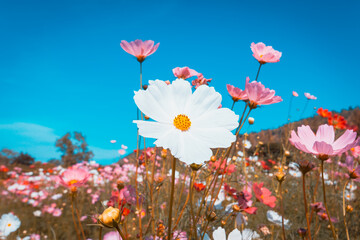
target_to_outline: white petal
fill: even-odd
[[[187,112],[184,114],[188,114],[188,116],[194,119],[208,111],[212,110],[216,110],[220,106],[222,98],[220,94],[216,92],[214,88],[206,85],[202,85],[196,89],[191,98],[190,104],[187,108]]]
[[[225,240],[226,238],[226,234],[224,229],[220,227],[218,227],[213,233],[212,235],[214,240]]]
[[[195,128],[191,128],[191,132],[195,137],[201,141],[206,145],[211,148],[226,148],[230,146],[232,142],[234,142],[236,139],[235,135],[228,130],[224,128],[197,128],[193,127]]]
[[[181,149],[181,141],[180,136],[181,131],[177,129],[173,129],[157,139],[154,143],[156,146],[165,148],[170,150],[172,155],[176,157],[178,156],[179,149]]]
[[[172,97],[174,104],[176,107],[175,111],[179,114],[184,114],[186,106],[189,104],[192,94],[191,86],[189,82],[182,79],[176,79],[176,80],[172,82],[171,86],[172,94],[171,98]]]
[[[139,109],[146,115],[155,120],[159,122],[171,122],[173,117],[172,118],[173,105],[172,98],[168,96],[171,95],[169,86],[164,82],[159,80],[155,80],[151,85],[149,85],[147,91],[141,90],[135,93],[134,100]]]
[[[207,143],[199,139],[198,139],[196,135],[192,134],[192,131],[188,131],[186,132],[181,132],[180,137],[181,143],[181,147],[177,156],[176,157],[188,164],[197,163],[197,164],[201,164],[205,161],[209,160],[212,156],[212,152]]]
[[[229,234],[228,239],[229,240],[243,240],[243,239],[242,235],[238,229],[235,229]]]
[[[135,120],[134,123],[136,123],[139,129],[139,135],[140,135],[147,138],[154,138],[158,139],[159,138],[165,134],[175,128],[174,127],[174,126],[170,124],[155,122],[147,121]]]
[[[209,111],[194,119],[190,119],[192,123],[192,126],[202,128],[222,127],[228,129],[228,130],[232,130],[238,127],[239,115],[236,115],[234,112],[227,108],[220,108],[222,109],[218,109],[210,111]]]

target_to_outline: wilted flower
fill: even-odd
[[[214,148],[218,147],[225,148],[235,141],[235,136],[230,132],[237,127],[239,116],[227,108],[217,109],[221,102],[221,95],[214,90],[214,88],[203,85],[196,89],[193,94],[189,82],[177,78],[170,86],[159,80],[151,81],[147,91],[141,90],[136,92],[134,98],[135,102],[141,111],[156,121],[133,121],[138,125],[140,135],[147,138],[154,138],[158,139],[154,143],[156,146],[170,149],[173,155],[188,164],[194,163],[201,163],[211,158],[212,152],[210,148]]]
[[[12,213],[6,213],[8,214],[3,214],[0,219],[0,237],[7,237],[10,233],[14,232],[20,227],[21,223],[21,222],[17,216]]]
[[[114,227],[114,225],[113,221],[115,221],[115,223],[119,223],[120,221],[120,211],[118,208],[108,207],[108,208],[104,210],[104,211],[98,218],[99,222],[103,225],[110,228]]]
[[[315,100],[318,98],[314,96],[309,93],[304,93],[305,97],[309,100]]]
[[[265,87],[261,82],[253,81],[250,84],[250,80],[247,76],[246,81],[245,92],[248,98],[250,108],[255,108],[258,106],[263,105],[267,105],[280,102],[283,100],[280,96],[275,96],[275,91]]]
[[[154,47],[154,41],[150,40],[143,41],[138,39],[137,40],[130,42],[130,43],[124,40],[121,41],[120,46],[128,53],[136,57],[139,62],[142,63],[145,59],[156,51],[159,45],[159,43],[157,43]]]
[[[298,169],[305,175],[307,173],[315,168],[315,164],[313,162],[306,160],[300,160],[297,164]]]
[[[271,63],[279,62],[282,55],[282,53],[273,49],[272,46],[266,46],[264,43],[260,42],[256,44],[254,43],[255,42],[251,43],[251,49],[253,53],[253,57],[257,59],[258,60],[260,64]]]
[[[194,70],[189,68],[190,67],[185,67],[179,68],[181,67],[177,67],[172,70],[175,77],[178,78],[186,80],[187,79],[198,74],[198,72]]]
[[[302,151],[316,155],[320,160],[327,160],[331,156],[338,155],[345,152],[356,145],[357,145],[359,139],[355,140],[357,133],[351,130],[346,130],[344,134],[335,141],[335,133],[333,127],[325,124],[320,126],[319,127],[315,135],[309,126],[303,125],[297,128],[297,135],[294,129],[291,133],[291,137],[289,140],[295,147]]]

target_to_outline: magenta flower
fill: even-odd
[[[298,97],[299,96],[297,92],[295,91],[293,91],[292,94],[294,97]]]
[[[275,91],[265,87],[261,82],[253,81],[250,84],[250,80],[248,76],[246,80],[245,90],[245,94],[247,95],[249,103],[249,106],[253,109],[261,105],[267,105],[280,102],[283,100],[280,96],[275,96]]]
[[[316,97],[315,96],[310,94],[311,93],[304,93],[305,97],[310,100],[315,100],[318,98]]]
[[[313,154],[317,156],[320,160],[327,160],[331,156],[338,155],[343,153],[355,146],[360,140],[355,138],[357,134],[352,130],[346,130],[344,134],[335,141],[335,134],[333,126],[325,124],[319,127],[315,135],[309,126],[303,125],[297,128],[297,135],[294,129],[291,133],[291,137],[289,140],[295,147],[304,152]]]
[[[150,40],[143,41],[138,39],[137,40],[130,42],[130,43],[124,40],[121,41],[120,46],[128,53],[136,57],[139,62],[142,63],[146,58],[152,54],[158,49],[159,43],[157,43],[154,47],[154,41]]]
[[[87,171],[83,169],[67,169],[67,170],[63,172],[60,176],[57,177],[57,181],[62,185],[69,188],[74,187],[79,187],[85,184],[86,182],[90,176],[88,172],[89,171]]]
[[[236,101],[243,100],[244,100],[244,101],[248,99],[248,98],[246,94],[245,90],[243,90],[239,88],[233,86],[229,84],[225,85],[227,86],[227,90],[231,97],[232,97],[233,101],[238,102]]]
[[[253,57],[258,60],[260,64],[271,63],[279,62],[282,55],[282,53],[273,49],[272,46],[266,46],[264,43],[260,42],[256,44],[254,42],[252,43],[251,44],[251,49],[253,53]]]
[[[184,79],[184,80],[197,75],[198,73],[198,72],[194,70],[189,68],[190,67],[185,67],[179,68],[181,67],[177,67],[172,70],[175,77],[179,78]]]

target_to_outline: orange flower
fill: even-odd
[[[332,113],[327,110],[328,109],[318,108],[317,113],[319,115],[322,117],[328,118],[332,116]]]
[[[344,117],[337,114],[333,114],[335,115],[328,117],[328,124],[333,126],[336,129],[346,129],[347,127],[347,122]]]
[[[193,185],[195,189],[199,192],[200,192],[205,189],[206,186],[204,184],[200,183],[198,183],[194,182],[194,185]]]

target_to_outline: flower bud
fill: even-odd
[[[347,205],[346,207],[346,211],[350,213],[354,210],[352,206],[351,205]]]
[[[233,211],[238,212],[242,211],[241,210],[240,207],[236,204],[232,206]]]
[[[113,220],[117,223],[121,222],[120,221],[120,211],[118,208],[108,207],[108,208],[104,210],[104,211],[98,218],[98,219],[102,225],[103,225],[110,228],[114,227]]]
[[[215,212],[212,211],[207,217],[209,221],[214,221],[216,218],[217,217]]]
[[[217,161],[216,160],[216,157],[214,156],[213,156],[209,159],[213,162]]]
[[[192,163],[190,166],[193,171],[198,171],[202,166],[202,164],[200,164]]]
[[[248,119],[248,123],[251,125],[254,124],[254,120],[255,121],[253,117],[249,117]]]
[[[290,156],[290,152],[287,150],[285,150],[284,154],[287,158],[288,157]]]

